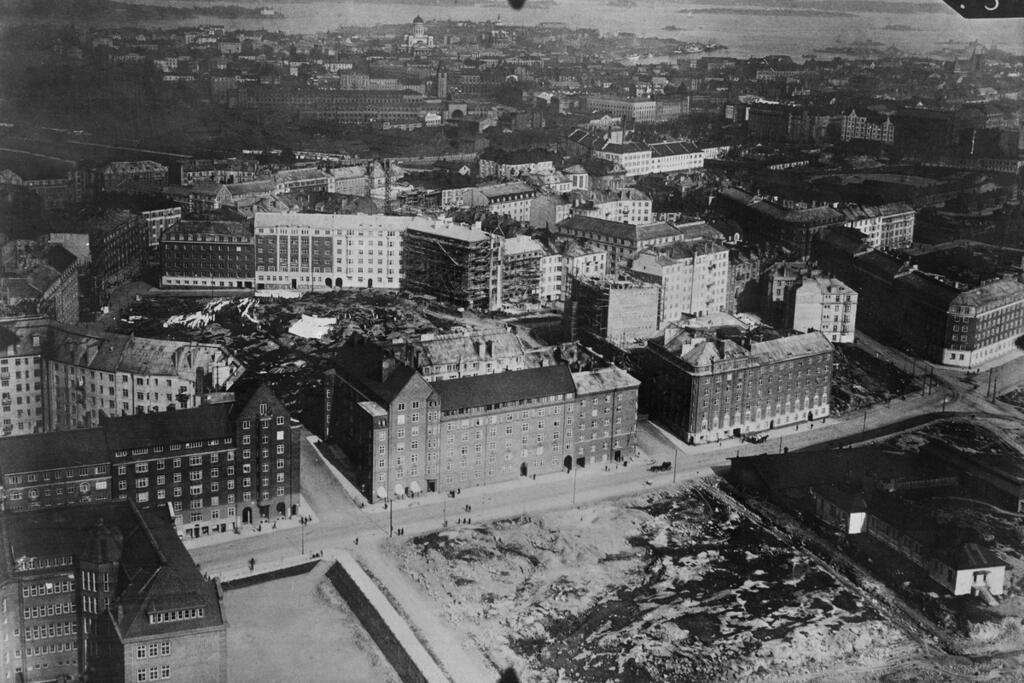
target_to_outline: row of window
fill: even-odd
[[[74,603],[70,602],[64,603],[52,603],[45,605],[27,607],[23,609],[23,617],[25,620],[41,618],[66,614],[74,614]]]
[[[25,628],[24,635],[25,641],[39,640],[43,639],[68,636],[77,634],[77,622],[71,621],[67,621],[60,623],[54,623],[46,624]]]
[[[141,683],[147,681],[153,681],[167,679],[171,678],[171,670],[169,665],[165,665],[158,667],[152,667],[139,669],[137,673],[136,680]]]
[[[171,645],[170,641],[164,641],[157,643],[139,644],[136,648],[136,659],[152,658],[160,656],[166,656],[170,655],[171,649]]]
[[[190,620],[200,619],[204,617],[204,608],[194,608],[174,610],[168,610],[149,613],[149,623],[154,624]]]
[[[57,594],[68,592],[73,592],[74,588],[72,581],[51,582],[47,582],[42,584],[24,584],[22,587],[22,594],[23,598],[34,597]]]

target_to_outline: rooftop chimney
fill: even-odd
[[[394,358],[388,357],[381,360],[381,382],[387,382],[396,369],[397,364]]]

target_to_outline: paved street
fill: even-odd
[[[934,390],[820,422],[775,429],[766,443],[750,444],[734,438],[714,444],[690,446],[648,421],[638,425],[639,460],[629,465],[581,469],[466,490],[454,498],[435,493],[397,502],[387,510],[381,503],[360,509],[335,478],[314,447],[303,437],[301,451],[301,486],[316,520],[313,524],[227,537],[224,543],[196,548],[191,552],[206,574],[237,576],[246,572],[249,558],[254,558],[260,567],[295,562],[303,556],[322,551],[328,559],[342,549],[353,553],[385,586],[393,597],[401,595],[409,608],[403,611],[416,631],[434,653],[457,663],[448,669],[454,680],[479,681],[479,670],[488,666],[472,644],[457,640],[425,603],[414,582],[387,560],[386,544],[404,542],[405,536],[389,538],[390,529],[403,529],[410,536],[454,526],[460,518],[469,518],[472,523],[587,504],[711,475],[714,467],[726,465],[730,457],[804,448],[840,439],[855,439],[860,435],[877,436],[879,431],[915,416],[945,412],[1021,417],[1015,409],[985,400],[985,384],[969,385],[962,382],[965,372],[935,370],[939,384]],[[996,371],[1007,383],[1024,380],[1024,358]],[[903,355],[865,338],[862,344],[899,364],[911,362]],[[675,467],[665,472],[650,472],[649,464],[671,461]]]

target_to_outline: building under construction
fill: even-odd
[[[660,289],[658,285],[627,278],[573,278],[570,296],[566,303],[564,314],[564,322],[570,338],[575,340],[586,334],[606,339],[618,346],[626,346],[655,335],[658,330],[658,316]]]
[[[405,288],[410,291],[428,294],[475,310],[498,310],[502,304],[502,274],[501,263],[502,241],[500,236],[483,231],[479,224],[439,223],[409,227],[405,234],[402,258]]]

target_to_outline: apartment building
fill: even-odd
[[[630,274],[640,280],[660,285],[659,324],[680,320],[684,316],[702,316],[726,310],[729,282],[729,250],[720,243],[702,240],[690,242],[682,242],[640,251],[631,267]]]
[[[559,237],[579,240],[604,250],[607,254],[609,272],[615,274],[625,270],[641,249],[654,248],[681,241],[689,240],[695,228],[704,224],[700,222],[680,225],[674,225],[662,222],[639,225],[582,216],[573,216],[554,227],[554,234]]]
[[[296,514],[299,500],[299,433],[283,405],[266,387],[258,386],[235,393],[212,394],[197,408],[102,419],[100,426],[79,431],[74,438],[79,442],[69,447],[67,434],[51,433],[6,438],[0,458],[0,470],[12,485],[6,505],[9,511],[32,510],[79,502],[94,502],[108,499],[129,500],[143,509],[171,509],[174,527],[185,537],[198,537],[233,531],[237,526],[268,522]]]
[[[614,368],[575,374],[560,364],[428,383],[415,371],[373,347],[349,347],[339,355],[337,368],[326,373],[325,420],[329,427],[328,438],[339,443],[357,466],[359,487],[376,501],[423,491],[446,491],[631,458],[635,448],[636,399],[639,382],[621,370]]]
[[[858,230],[866,236],[869,244],[872,248],[893,249],[910,247],[913,241],[916,213],[911,205],[901,202],[879,205],[856,205],[840,207],[840,211],[845,219],[843,225]]]
[[[614,192],[576,192],[572,197],[573,204],[570,210],[571,215],[576,215],[639,225],[651,224],[653,202],[647,195],[638,190],[630,188]]]
[[[895,126],[890,116],[886,115],[858,115],[855,109],[851,109],[848,113],[841,115],[840,139],[844,141],[855,140],[864,140],[880,142],[891,145],[894,141]]]
[[[255,246],[253,233],[245,221],[237,220],[202,219],[179,221],[175,226],[165,231],[160,241],[161,286],[172,288],[253,288],[255,273]]]
[[[820,331],[831,343],[854,343],[858,293],[836,278],[818,276],[805,278],[796,286],[790,289],[787,299],[787,327],[800,332]]]
[[[833,347],[819,331],[765,341],[717,339],[703,332],[674,330],[662,340],[649,342],[642,355],[639,371],[644,384],[644,404],[649,414],[689,443],[705,443],[719,439],[828,417]]]
[[[119,415],[159,412],[198,406],[203,393],[231,388],[244,371],[244,366],[221,345],[153,339],[105,332],[87,332],[43,318],[0,318],[0,434],[7,436],[57,430],[85,428],[99,424],[100,414]]]

